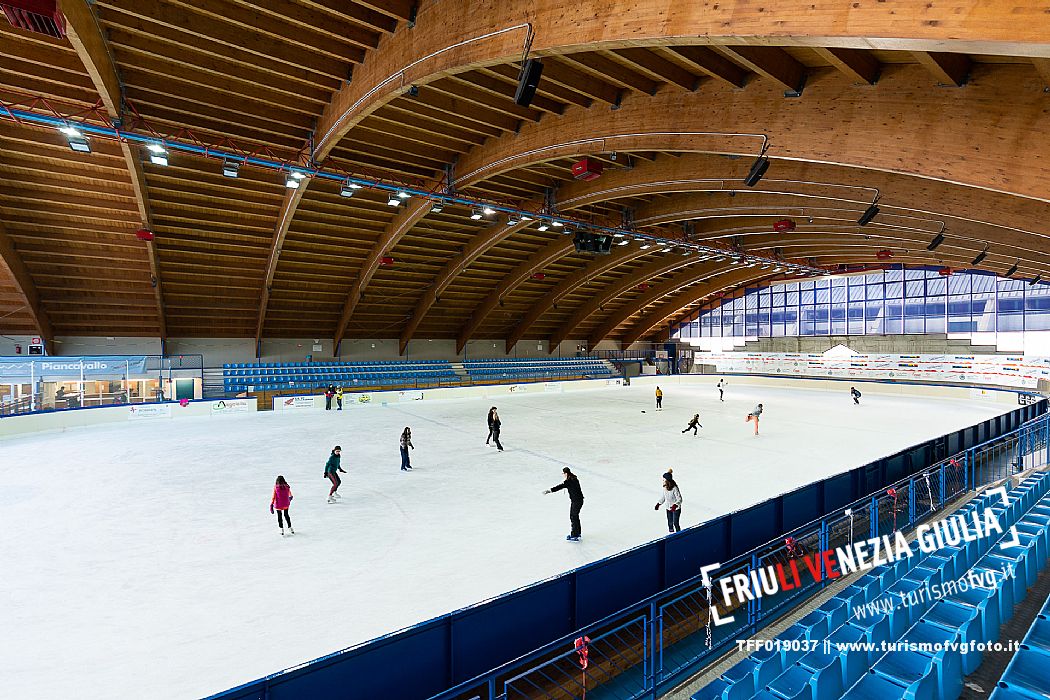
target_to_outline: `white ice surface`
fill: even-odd
[[[0,442],[0,591],[0,658],[4,698],[187,698],[203,696],[556,574],[663,535],[666,519],[654,510],[665,468],[673,467],[684,496],[683,527],[697,523],[1003,412],[1004,407],[987,403],[866,395],[859,408],[842,392],[731,386],[723,405],[712,387],[668,387],[663,412],[654,412],[651,386],[557,394],[530,393],[499,400],[506,453],[485,446],[487,400],[428,401],[327,413],[293,412],[135,423],[38,435]],[[583,542],[566,543],[568,497],[540,491],[559,482],[566,463],[579,475],[586,497]],[[282,539],[267,506],[276,474],[284,474],[293,488],[294,537]],[[322,465],[335,443],[344,447],[343,501],[328,506]],[[414,428],[413,473],[399,471],[398,437],[405,424]],[[758,400],[766,405],[758,438],[743,418]],[[704,427],[699,438],[679,433],[697,410]]]

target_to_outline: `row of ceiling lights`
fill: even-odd
[[[723,256],[718,252],[699,247],[683,247],[680,252],[684,256],[699,252],[702,260],[712,259],[716,261],[732,260],[736,265],[781,271],[793,271],[799,274],[818,275],[823,273],[813,268],[739,254],[727,253]],[[646,250],[656,246],[660,247],[660,252],[669,252],[675,245],[667,240],[641,235],[633,238],[623,233],[611,233],[620,246],[628,245],[632,239],[641,241],[641,249]],[[68,123],[58,129],[66,138],[73,152],[91,153],[90,143],[82,131]],[[759,182],[769,167],[769,159],[761,154],[752,165],[744,181],[747,186],[752,187]],[[153,165],[168,166],[168,151],[161,142],[150,142],[146,144],[149,160]],[[567,224],[551,216],[540,219],[537,229],[544,232],[552,228],[562,229],[559,233],[570,234],[574,231],[571,222]],[[310,177],[307,172],[292,168],[284,174],[284,185],[290,189],[298,189],[302,181]],[[242,162],[231,158],[224,158],[222,166],[223,177],[238,178]],[[396,207],[413,196],[406,190],[399,189],[390,191],[387,202],[389,206]],[[349,178],[340,185],[340,196],[349,197],[365,186]],[[470,219],[477,220],[499,213],[491,205],[472,208]],[[511,225],[534,220],[533,216],[523,212],[508,213],[507,225]],[[445,203],[438,198],[431,207],[434,212],[441,212]],[[872,218],[878,210],[873,203],[874,212],[868,219]]]

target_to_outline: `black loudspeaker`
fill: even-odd
[[[539,83],[543,68],[543,64],[537,59],[531,59],[526,61],[523,67],[516,91],[514,100],[517,105],[524,107],[530,106],[536,92]]]
[[[577,232],[574,236],[574,247],[576,252],[581,253],[590,253],[600,255],[608,255],[611,251],[612,241],[612,237],[607,235],[595,234],[583,232]]]

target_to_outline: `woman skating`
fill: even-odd
[[[662,409],[662,405],[663,393],[661,388],[658,385],[655,390],[656,408],[658,409]]]
[[[493,417],[497,409],[494,405],[490,409],[487,416],[488,436],[486,440],[486,445],[489,445],[493,435],[493,427],[494,419]]]
[[[679,488],[672,475],[673,470],[669,469],[663,476],[663,491],[654,509],[659,510],[661,505],[666,505],[666,512],[668,532],[673,533],[681,531],[680,520],[683,499]]]
[[[272,515],[276,511],[278,523],[281,531],[281,536],[285,535],[284,529],[286,524],[290,535],[294,535],[289,512],[290,503],[293,497],[290,487],[283,475],[279,475],[276,479],[270,506],[270,511]]]
[[[401,465],[401,470],[407,471],[412,469],[409,457],[409,448],[414,449],[411,439],[411,431],[409,427],[405,427],[400,439]]]
[[[704,427],[699,424],[699,414],[694,414],[693,418],[692,418],[687,426],[682,432],[683,434],[687,432],[691,429],[693,430],[694,436],[697,435],[697,427]]]
[[[495,444],[499,452],[505,451],[500,441],[501,424],[501,420],[495,407],[492,407],[490,414],[490,433]]]
[[[759,403],[747,416],[746,421],[750,422],[753,421],[754,425],[754,435],[759,435],[759,418],[763,411],[763,404]]]
[[[342,498],[338,493],[338,489],[341,483],[338,473],[347,473],[340,467],[341,457],[341,446],[335,446],[332,451],[325,466],[324,476],[332,482],[332,486],[328,498],[328,503],[332,503],[336,502],[336,498]]]
[[[567,466],[563,468],[564,479],[562,483],[545,490],[543,494],[549,494],[563,489],[567,490],[570,500],[570,515],[571,531],[565,540],[572,541],[579,541],[582,534],[582,527],[579,515],[583,506],[584,496],[578,479]]]

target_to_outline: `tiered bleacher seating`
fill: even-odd
[[[553,379],[584,377],[604,378],[614,376],[608,366],[603,360],[589,358],[516,358],[512,359],[480,359],[464,361],[463,365],[470,377],[479,382],[491,381]]]
[[[1021,647],[1015,653],[992,694],[990,700],[1040,700],[1050,697],[1050,600],[1047,600],[1021,642]],[[1043,510],[1050,516],[1050,507]]]
[[[431,385],[443,382],[448,383],[455,381],[457,376],[449,362],[436,360],[411,362],[389,361],[258,363],[243,363],[227,364],[223,366],[224,389],[229,393],[245,392],[250,386],[255,391],[309,390],[322,388],[332,384],[351,389],[356,386],[376,387],[381,386]]]
[[[967,504],[960,512],[969,519],[973,511],[995,510],[1005,537],[986,537],[924,554],[914,547],[916,555],[872,570],[778,636],[781,641],[803,640],[819,642],[815,651],[782,649],[745,658],[692,696],[692,700],[785,700],[795,698],[818,700],[955,700],[962,693],[963,679],[981,664],[981,653],[973,651],[963,654],[956,648],[933,651],[868,651],[835,646],[855,642],[961,643],[998,641],[1000,623],[1008,618],[1047,561],[1050,544],[1050,472],[1031,476],[1010,492],[1010,506],[1003,506],[999,494],[988,494]],[[1043,625],[1032,625],[1042,649],[1021,649],[1003,677],[998,700],[1047,698],[1050,685],[1050,635],[1044,618]],[[998,577],[994,585],[981,584],[908,606],[900,605],[901,594],[961,579],[969,572],[1002,571],[1005,564],[1014,566],[1014,578]],[[888,598],[897,604],[890,612],[870,610],[865,617],[853,616],[854,608]],[[1012,540],[1011,525],[1016,525],[1021,546],[1001,549],[998,543]]]

